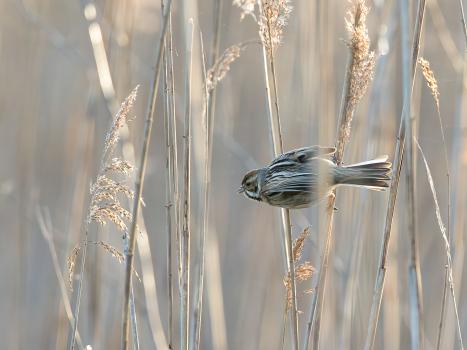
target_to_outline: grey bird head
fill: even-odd
[[[238,191],[240,193],[244,193],[248,198],[260,201],[261,199],[260,195],[261,189],[262,180],[264,169],[257,169],[249,172],[245,175],[242,181],[242,184]]]

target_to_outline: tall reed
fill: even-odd
[[[415,72],[420,48],[421,32],[423,23],[425,8],[425,0],[419,0],[412,45],[410,83],[410,91],[403,103],[403,107],[401,117],[393,164],[393,172],[390,187],[389,200],[387,210],[383,235],[383,239],[375,284],[371,309],[368,323],[367,336],[365,342],[365,349],[369,350],[373,348],[384,286],[386,270],[387,255],[394,211],[401,171],[406,137],[406,120],[411,117],[408,112],[413,90]]]
[[[132,282],[132,274],[134,262],[134,253],[136,245],[136,236],[137,226],[144,183],[144,179],[146,167],[154,115],[158,93],[159,77],[162,65],[163,47],[168,25],[168,19],[172,0],[168,0],[163,17],[163,23],[160,38],[158,45],[154,75],[148,104],[142,150],[138,168],[138,172],[135,185],[135,197],[133,205],[132,221],[129,238],[129,247],[126,253],[126,268],[124,294],[123,315],[122,342],[122,349],[127,350],[129,346],[129,333],[130,293]]]
[[[373,77],[375,62],[375,53],[369,49],[370,43],[366,21],[368,10],[363,0],[355,0],[347,15],[346,22],[346,28],[350,38],[348,44],[350,50],[344,82],[336,141],[336,152],[333,158],[336,164],[341,165],[343,161],[344,151],[350,137],[351,126],[356,107],[364,95]],[[331,250],[333,238],[333,221],[335,198],[335,190],[328,199],[326,220],[327,226],[327,231],[323,254],[321,260],[317,285],[312,304],[308,321],[305,342],[305,349],[307,349],[312,330],[314,332],[313,343],[313,349],[319,349],[321,317],[323,306],[329,257]]]

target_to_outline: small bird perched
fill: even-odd
[[[279,156],[273,160],[269,166],[248,172],[244,177],[239,192],[245,194],[248,198],[267,203],[273,206],[294,209],[310,207],[328,196],[335,187],[341,185],[357,186],[377,190],[383,190],[389,186],[391,163],[387,161],[387,156],[364,162],[345,166],[339,166],[330,159],[335,152],[335,147],[310,146],[290,151]]]

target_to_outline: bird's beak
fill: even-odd
[[[241,186],[237,191],[237,193],[243,193],[245,190],[243,186]]]

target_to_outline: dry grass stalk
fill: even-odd
[[[171,153],[170,157],[173,179],[177,179],[179,179],[178,162],[177,129],[175,93],[175,81],[174,66],[173,49],[172,26],[171,14],[169,14],[169,30],[166,41],[167,45],[166,55],[167,63],[167,86],[168,90],[167,99],[168,107],[170,111],[169,122],[171,124],[170,135],[172,146],[170,149]],[[175,222],[175,229],[176,247],[179,247],[180,235],[181,230],[180,227],[180,205],[179,184],[178,180],[174,180],[173,183],[173,199]],[[170,325],[169,348],[172,348],[173,339],[173,290],[170,303]],[[181,256],[179,251],[178,251],[177,257]],[[172,272],[172,267],[170,267],[170,271]]]
[[[373,77],[375,65],[375,53],[370,50],[370,41],[366,24],[366,18],[368,13],[368,9],[364,0],[356,0],[347,14],[346,21],[346,28],[349,35],[348,46],[350,50],[350,54],[346,72],[346,76],[343,91],[342,100],[334,160],[339,165],[343,163],[344,150],[350,136],[352,119],[357,105],[364,95]],[[315,350],[319,348],[319,339],[321,315],[325,289],[329,256],[332,243],[333,229],[333,211],[335,200],[335,190],[328,200],[327,219],[327,235],[322,259],[320,264],[319,277],[317,287],[308,321],[307,333],[305,342],[307,347],[311,332],[314,328],[314,336],[313,341]]]
[[[185,350],[189,348],[189,338],[190,320],[189,316],[190,308],[190,284],[191,238],[191,142],[191,125],[192,71],[194,24],[191,18],[186,26],[185,30],[186,56],[185,97],[184,140],[184,191],[182,228],[180,240],[180,250],[181,254],[179,276],[180,312],[180,348]]]
[[[449,241],[449,235],[445,225],[444,224],[442,218],[436,191],[430,169],[427,161],[423,151],[417,140],[416,143],[422,157],[425,167],[427,175],[435,206],[435,212],[438,225],[442,235],[442,238],[444,242],[447,261],[448,277],[448,281],[455,312],[456,317],[457,327],[461,349],[464,349],[458,309],[454,290],[453,267],[451,249]]]
[[[202,190],[203,194],[203,204],[202,213],[203,221],[199,238],[199,250],[200,260],[197,266],[197,270],[194,295],[194,306],[192,326],[190,337],[190,342],[194,349],[199,349],[201,337],[201,328],[203,309],[204,277],[205,267],[205,245],[209,222],[208,220],[210,176],[210,163],[209,159],[210,149],[209,149],[211,142],[209,136],[210,127],[208,117],[208,107],[209,93],[208,89],[204,45],[201,30],[199,34],[200,40],[204,86],[203,97],[204,103],[202,118],[204,137],[204,144],[203,165],[204,169]]]
[[[164,69],[163,88],[165,93],[164,116],[164,128],[166,147],[166,217],[167,239],[167,290],[169,307],[168,308],[168,346],[171,350],[173,341],[173,269],[172,265],[173,245],[173,231],[177,240],[179,235],[178,226],[178,201],[175,199],[178,198],[178,180],[178,172],[175,171],[176,155],[176,138],[174,135],[176,132],[176,123],[174,122],[175,114],[175,107],[173,103],[174,86],[173,67],[171,27],[171,14],[169,14],[169,20],[167,37],[164,44],[164,54],[163,63]],[[173,209],[175,208],[175,231],[172,223]],[[161,8],[164,8],[164,1],[161,0]]]
[[[266,41],[262,38],[263,63],[267,98],[267,105],[268,117],[272,141],[273,151],[275,156],[284,152],[279,108],[277,83],[275,70],[273,50],[274,41],[272,35],[277,35],[279,26],[281,29],[280,34],[282,34],[282,29],[286,23],[284,15],[286,11],[285,6],[289,2],[285,1],[279,0],[275,2],[267,2],[268,11],[264,11],[265,2],[259,2],[259,9],[260,17],[259,26],[260,38],[262,33],[265,34],[264,29],[264,20],[266,20],[268,28],[267,34],[270,40]],[[292,299],[291,313],[292,343],[293,349],[299,350],[299,332],[297,311],[295,271],[292,248],[292,239],[290,213],[288,209],[281,208],[281,215],[284,237],[283,235],[288,275],[290,275]],[[272,85],[269,78],[270,73],[272,77]],[[274,102],[275,112],[273,112],[272,104]],[[274,32],[274,23],[278,24]],[[271,95],[271,84],[273,89],[273,95]],[[283,19],[280,22],[279,17]]]
[[[415,145],[413,141],[417,135],[416,118],[405,118],[405,125],[410,136],[407,140],[405,147],[406,180],[407,184],[406,196],[407,210],[407,231],[410,244],[410,261],[408,269],[408,278],[410,321],[410,337],[412,349],[420,349],[424,347],[423,322],[424,324],[423,291],[419,247],[419,235],[416,211],[417,203],[416,189],[417,171],[416,163],[417,159]],[[411,87],[410,60],[409,11],[410,6],[408,0],[401,0],[399,8],[400,10],[401,34],[401,52],[402,78],[403,100],[409,100]],[[407,104],[407,115],[413,115],[411,104]]]
[[[64,308],[71,327],[72,329],[74,326],[74,317],[73,317],[71,305],[69,297],[67,293],[67,289],[60,262],[57,253],[52,235],[53,229],[49,211],[42,212],[39,207],[36,210],[36,216],[39,226],[41,232],[48,245],[54,268],[57,279]],[[76,338],[78,347],[83,348],[83,344],[79,333],[77,330]],[[72,253],[73,259],[76,260],[80,246],[76,246]],[[69,262],[67,258],[67,266]]]
[[[213,143],[216,94],[216,89],[208,91],[205,84],[205,101],[204,112],[206,116],[206,127],[207,134],[205,140],[205,146],[207,154],[207,160],[205,166],[204,210],[204,213],[201,244],[200,246],[201,264],[200,268],[198,313],[194,328],[196,333],[195,337],[194,348],[199,350],[201,339],[201,327],[203,307],[203,296],[204,282],[206,251],[205,246],[207,233],[209,229],[210,217],[210,197]],[[214,65],[219,59],[219,52],[223,13],[223,0],[216,0],[214,3],[214,31],[211,54],[210,63]],[[226,347],[221,344],[226,344],[225,337],[225,327],[223,320],[214,323],[222,330],[212,332],[213,336],[212,342],[216,348]],[[203,69],[205,81],[207,80],[205,63],[203,59]],[[217,314],[222,307],[216,307]],[[211,242],[216,237],[209,237]],[[222,288],[215,288],[219,291]]]
[[[451,208],[451,197],[450,174],[450,170],[444,128],[441,117],[439,93],[437,81],[428,61],[421,57],[418,60],[424,77],[427,85],[434,99],[437,109],[437,113],[443,146],[446,171],[448,201],[447,210],[447,239],[450,239]],[[449,270],[449,261],[447,261],[443,293],[442,304],[439,327],[438,329],[437,348],[439,348],[443,331],[445,318],[447,298],[447,290],[450,283],[449,279],[452,274]],[[457,309],[456,312],[457,317]]]
[[[135,182],[135,195],[133,205],[133,209],[131,227],[129,234],[129,245],[126,254],[126,265],[124,295],[123,318],[122,335],[122,349],[127,350],[129,346],[130,328],[130,298],[132,287],[132,278],[134,267],[134,254],[136,246],[137,227],[144,184],[144,180],[153,122],[153,117],[155,112],[160,73],[162,65],[163,47],[166,36],[171,5],[171,0],[167,0],[166,8],[164,8],[161,31],[157,51],[154,75],[152,83],[146,117],[145,127],[141,157],[139,163],[138,173]]]
[[[120,129],[126,124],[129,113],[135,101],[138,89],[138,85],[123,102],[114,120],[106,137],[99,172],[96,181],[90,188],[91,199],[84,230],[85,236],[84,241],[80,243],[72,251],[67,259],[69,279],[71,285],[76,259],[80,250],[82,250],[81,269],[80,273],[78,290],[74,313],[75,322],[68,346],[69,349],[74,349],[78,320],[80,303],[87,251],[88,239],[88,228],[90,223],[94,222],[101,225],[111,222],[115,224],[118,229],[126,234],[127,228],[126,221],[130,220],[131,216],[128,210],[123,207],[117,196],[122,194],[127,197],[131,198],[133,194],[132,190],[127,186],[109,177],[116,174],[111,173],[118,168],[128,170],[122,171],[118,171],[124,179],[128,179],[130,166],[126,161],[113,157],[116,144],[118,143]]]
[[[426,4],[425,0],[419,0],[418,5],[413,39],[411,61],[409,92],[405,98],[400,122],[398,138],[397,139],[393,164],[393,175],[391,179],[390,190],[384,229],[383,235],[383,239],[374,290],[373,297],[364,349],[369,350],[373,348],[379,316],[385,280],[387,256],[396,201],[402,165],[406,135],[406,120],[411,117],[409,113],[414,78],[420,47],[421,34]]]
[[[366,24],[366,19],[369,12],[364,0],[358,0],[353,3],[351,8],[347,13],[345,20],[346,24],[346,28],[349,38],[347,44],[350,50],[351,56],[349,67],[347,84],[345,91],[343,109],[341,112],[341,120],[338,139],[337,143],[336,160],[340,163],[343,157],[345,145],[348,141],[350,134],[353,115],[357,105],[365,94],[369,85],[373,78],[376,58],[374,51],[370,51],[370,41]]]
[[[461,14],[462,29],[463,29],[464,38],[466,46],[467,46],[467,26],[465,18],[464,9],[462,0],[458,0]]]

